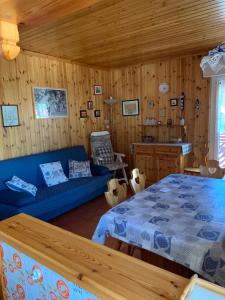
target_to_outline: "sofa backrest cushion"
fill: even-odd
[[[6,189],[5,181],[10,180],[14,175],[19,177],[24,180],[37,186],[45,186],[45,184],[39,165],[45,163],[51,162],[60,161],[66,176],[68,177],[69,170],[68,169],[68,160],[84,161],[89,159],[83,145],[77,146],[68,148],[36,154],[5,160],[0,161],[0,189]]]

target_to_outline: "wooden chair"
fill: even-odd
[[[184,174],[195,176],[199,176],[201,175],[200,171],[199,162],[194,161],[193,166],[184,168]],[[203,149],[202,152],[203,150],[203,154],[205,165],[206,163],[209,151],[209,149],[207,145],[208,144],[205,144]],[[199,156],[201,156],[201,151],[199,151]]]
[[[206,160],[206,167],[211,168],[218,168],[219,166],[219,161],[215,160]]]
[[[145,174],[140,173],[139,169],[137,168],[136,168],[131,171],[131,179],[129,181],[130,185],[132,190],[135,194],[144,190],[145,186],[146,178]]]
[[[219,166],[219,162],[215,160],[210,160],[206,162],[206,166],[200,166],[200,172],[201,176],[205,177],[218,178],[223,178],[225,173],[225,169],[220,168]]]
[[[144,190],[145,186],[146,178],[145,174],[141,173],[140,172],[138,168],[136,168],[131,171],[131,179],[129,181],[130,185],[132,190],[135,194]],[[129,249],[129,253],[132,257],[133,255],[135,250],[138,249],[136,246],[131,246],[130,244]],[[143,257],[142,251],[141,249],[141,254]]]
[[[128,180],[125,168],[129,165],[123,161],[123,159],[126,155],[122,153],[118,153],[113,151],[110,134],[108,131],[101,131],[97,132],[92,132],[91,135],[91,145],[92,157],[95,164],[104,166],[106,167],[113,173],[113,177],[116,177],[118,171],[121,170],[123,175],[123,177],[118,179],[118,180],[127,182],[128,184]]]
[[[107,193],[106,191],[105,193],[105,197],[107,202],[110,207],[113,207],[121,202],[127,198],[127,187],[126,183],[120,184],[118,180],[119,179],[112,179],[107,183],[108,189]]]
[[[126,183],[120,184],[118,179],[114,179],[116,178],[109,180],[107,184],[108,188],[108,190],[109,191],[105,192],[105,197],[107,202],[110,207],[114,207],[115,206],[127,198],[127,185]],[[118,243],[117,250],[119,251],[121,248],[123,242],[119,240],[118,239]],[[129,246],[128,244],[128,254],[130,254],[131,248],[130,244]]]

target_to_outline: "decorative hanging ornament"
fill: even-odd
[[[195,107],[195,114],[198,119],[199,115],[200,105],[200,100],[197,98],[195,101],[194,105]]]
[[[184,105],[185,95],[183,92],[180,97],[180,110],[183,111],[184,111]]]
[[[160,93],[166,94],[169,90],[169,84],[167,83],[160,83],[159,88]]]

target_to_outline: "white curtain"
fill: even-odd
[[[221,166],[225,167],[225,76],[221,77],[213,77],[211,80],[211,95],[210,104],[209,127],[209,152],[208,159],[214,159],[219,160]]]

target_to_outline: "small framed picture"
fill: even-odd
[[[87,109],[89,110],[93,110],[93,101],[92,100],[88,100],[87,103]]]
[[[103,89],[102,85],[94,85],[94,95],[102,95],[103,93]]]
[[[87,118],[87,110],[80,110],[80,118]]]
[[[178,99],[177,98],[173,98],[169,100],[170,102],[170,106],[178,106]]]
[[[139,99],[136,99],[132,100],[123,100],[122,103],[122,115],[125,116],[135,116],[139,115]]]
[[[95,117],[98,118],[96,117],[101,117],[101,111],[99,110],[95,110],[94,113]]]
[[[172,119],[167,119],[167,126],[172,126],[173,122]]]
[[[152,100],[148,100],[147,103],[149,109],[153,109],[154,107],[154,101]]]
[[[20,125],[19,118],[18,109],[18,105],[3,105],[1,106],[2,114],[3,125],[4,127],[8,127],[19,126]]]

